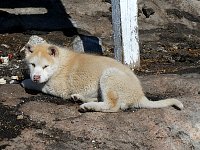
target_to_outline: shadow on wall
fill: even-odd
[[[70,19],[70,17],[66,12],[64,7],[61,1],[59,0],[1,0],[0,5],[0,33],[17,33],[29,31],[43,31],[47,32],[54,31],[62,31],[66,37],[71,37],[75,35],[79,35],[77,28],[75,28]],[[87,36],[85,36],[81,35],[80,38],[83,39],[83,45],[85,52],[89,51],[90,53],[91,49],[93,49],[95,45],[91,46],[93,47],[88,47],[87,41],[85,41],[85,40]],[[97,53],[102,52],[102,51],[103,50],[98,48]],[[94,38],[96,37],[88,36],[90,39],[90,37]],[[99,42],[95,42],[95,44],[97,43]]]

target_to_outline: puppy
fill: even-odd
[[[48,94],[54,95],[60,97],[64,99],[68,99],[72,98],[81,100],[83,103],[80,107],[81,111],[89,111],[112,112],[116,112],[130,108],[160,108],[174,105],[180,109],[183,109],[183,105],[179,100],[175,99],[168,99],[157,101],[151,101],[146,98],[142,89],[140,82],[134,73],[126,66],[120,63],[113,59],[107,57],[78,53],[71,51],[65,48],[58,47],[58,46],[46,43],[35,45],[34,46],[26,45],[26,51],[25,49],[26,58],[25,58],[30,70],[30,79],[25,80],[21,83],[25,88],[30,89],[41,91]]]

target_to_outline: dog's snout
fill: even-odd
[[[35,75],[34,74],[33,79],[35,82],[39,81],[41,76],[39,75]]]

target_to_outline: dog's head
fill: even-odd
[[[45,44],[40,44],[32,46],[28,44],[25,47],[25,58],[30,70],[30,77],[32,81],[39,83],[43,83],[49,80],[56,71],[58,67],[58,63],[59,57],[58,59],[59,53],[59,49],[57,46],[44,43]]]

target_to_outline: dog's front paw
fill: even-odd
[[[82,113],[96,111],[92,108],[94,107],[90,107],[92,106],[87,104],[89,103],[85,103],[81,105],[80,104],[79,112],[81,112]]]
[[[80,108],[77,110],[81,113],[84,113],[88,111],[84,110],[86,109]]]
[[[81,95],[77,94],[72,94],[71,97],[71,99],[75,101],[75,102],[80,101],[81,101],[85,98]]]

